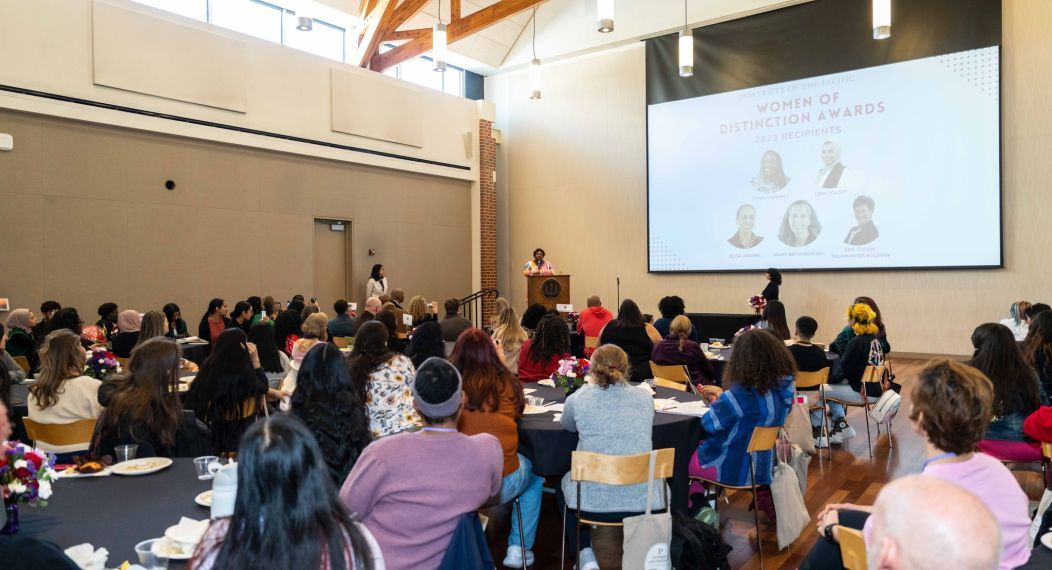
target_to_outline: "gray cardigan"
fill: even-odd
[[[27,376],[26,373],[5,350],[0,350],[0,366],[2,366],[8,370],[13,383],[20,383],[25,380]]]
[[[566,430],[579,432],[578,450],[613,455],[634,455],[651,451],[654,410],[653,398],[644,391],[624,383],[604,389],[588,384],[567,398],[561,420],[562,425]],[[581,491],[585,512],[644,512],[646,507],[646,484],[628,485],[611,485],[583,482]],[[562,489],[569,508],[577,509],[576,483],[571,482],[569,473],[563,477]],[[653,510],[665,508],[662,480],[654,484]]]

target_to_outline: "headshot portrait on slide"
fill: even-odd
[[[872,220],[875,207],[875,202],[870,196],[860,195],[853,202],[854,215],[858,225],[851,229],[843,242],[852,245],[864,245],[872,242],[879,237],[879,232]]]
[[[781,157],[775,150],[769,150],[764,153],[761,159],[759,171],[757,176],[750,181],[755,190],[765,193],[773,193],[781,190],[789,183],[790,179],[785,174]]]
[[[733,246],[740,249],[748,249],[754,247],[763,241],[764,238],[753,233],[756,216],[756,209],[750,204],[744,204],[738,208],[736,217],[737,231],[732,237],[727,240]]]
[[[784,243],[792,247],[802,247],[810,244],[820,235],[821,227],[813,208],[807,201],[799,200],[788,206],[779,230],[778,238]]]
[[[820,187],[829,189],[838,188],[845,180],[846,168],[841,161],[841,145],[837,142],[828,140],[823,143],[821,150],[821,157],[823,164],[816,177],[816,185]]]

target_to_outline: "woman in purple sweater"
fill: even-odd
[[[690,320],[684,315],[680,315],[674,318],[670,326],[670,335],[653,346],[650,360],[659,365],[686,365],[693,383],[698,386],[718,384],[713,366],[707,359],[699,344],[689,339],[692,326]]]

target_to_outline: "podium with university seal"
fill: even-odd
[[[555,309],[557,304],[570,304],[570,275],[541,275],[527,276],[528,304],[540,304],[549,309]]]

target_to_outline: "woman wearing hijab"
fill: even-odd
[[[117,321],[118,332],[111,337],[112,347],[112,351],[118,358],[129,358],[132,350],[139,340],[142,318],[138,311],[130,309],[119,313]]]
[[[12,357],[23,356],[29,361],[30,370],[36,370],[38,359],[35,348],[35,339],[32,331],[37,322],[36,317],[30,309],[16,309],[10,313],[6,321],[6,325],[8,330],[6,350]]]

